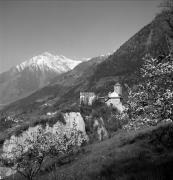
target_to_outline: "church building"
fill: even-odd
[[[111,106],[117,108],[121,113],[124,109],[124,105],[123,107],[121,100],[122,100],[122,88],[120,84],[121,83],[116,83],[114,86],[114,90],[113,92],[109,92],[108,97],[105,101],[105,104],[106,102],[107,106]]]

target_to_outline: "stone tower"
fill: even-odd
[[[117,108],[117,109],[119,112],[123,112],[124,108],[124,106],[123,106],[121,101],[122,97],[122,88],[120,84],[118,83],[117,82],[114,86],[114,90],[113,92],[109,92],[108,97],[108,99],[104,102],[108,105],[106,106],[111,106]]]
[[[121,83],[116,83],[114,86],[114,92],[116,92],[121,98],[122,94],[122,88],[120,84]]]

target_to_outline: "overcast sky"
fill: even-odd
[[[82,1],[78,0],[53,1],[53,0],[45,1],[47,0],[22,0],[0,0],[0,72],[4,71],[15,65],[20,63],[36,55],[38,55],[46,51],[54,54],[66,56],[70,58],[75,58],[79,59],[85,57],[93,57],[101,54],[105,54],[115,50],[139,30],[153,19],[158,9],[159,0],[122,0],[118,1],[96,0],[95,1],[87,0]]]

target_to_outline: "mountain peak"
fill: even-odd
[[[33,57],[12,68],[8,71],[0,75],[0,103],[8,103],[18,99],[27,95],[38,89],[43,87],[49,84],[50,81],[59,75],[66,72],[71,70],[80,63],[81,63],[81,61],[73,60],[66,57],[62,55],[58,56],[59,55],[54,55],[48,52],[45,52],[41,54]]]
[[[54,55],[48,52],[45,52],[37,56],[35,56],[28,60],[23,62],[20,64],[16,66],[17,71],[22,71],[27,68],[28,70],[28,68],[32,70],[34,69],[34,70],[38,69],[37,70],[45,71],[43,70],[48,69],[55,72],[60,73],[67,72],[67,71],[72,69],[82,61],[78,61],[67,58],[66,57],[62,55],[58,56],[59,55]]]

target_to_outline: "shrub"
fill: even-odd
[[[92,107],[87,105],[83,105],[81,104],[80,108],[80,112],[82,116],[89,116],[90,115],[92,111]]]
[[[24,124],[20,126],[19,126],[15,129],[14,134],[15,136],[19,136],[25,131],[29,128],[29,124]]]

